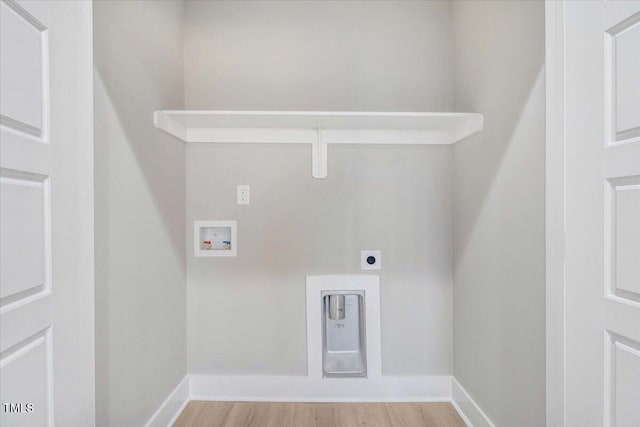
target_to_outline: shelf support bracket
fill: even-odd
[[[319,128],[316,131],[317,138],[312,142],[312,177],[318,179],[323,179],[327,177],[328,165],[328,149],[327,144],[323,137],[323,130]]]

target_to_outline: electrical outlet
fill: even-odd
[[[250,203],[250,186],[248,185],[238,185],[237,188],[237,204],[240,205],[249,205]]]
[[[381,250],[361,250],[361,270],[381,270]]]

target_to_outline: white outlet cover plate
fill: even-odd
[[[381,250],[361,250],[361,270],[381,270]],[[376,262],[373,264],[368,264],[367,259],[370,255],[376,258]]]
[[[248,185],[238,185],[237,188],[237,204],[242,205],[249,205],[250,203],[250,186]]]

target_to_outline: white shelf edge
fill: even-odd
[[[169,111],[155,111],[153,116],[154,126],[159,129],[188,143],[187,139],[186,128],[172,120],[170,118],[167,113]]]
[[[322,128],[324,140],[329,144],[452,144],[483,129],[483,115],[478,113],[418,112],[396,112],[278,111],[166,110],[154,111],[154,123],[156,127],[186,142],[237,143],[313,143],[317,138],[318,128]],[[176,119],[189,116],[196,117],[208,116],[221,118],[244,117],[271,117],[275,119],[285,117],[314,118],[376,118],[388,120],[401,119],[440,119],[457,118],[462,119],[454,126],[442,129],[430,129],[426,127],[399,128],[334,128],[319,126],[304,126],[279,128],[273,127],[266,128],[253,126],[239,127],[186,127]]]
[[[157,110],[158,113],[164,113],[172,115],[208,115],[231,116],[324,116],[341,117],[348,116],[353,117],[357,116],[360,117],[364,116],[371,117],[450,117],[455,116],[462,117],[472,115],[482,115],[479,113],[457,112],[374,112],[352,111],[308,111],[266,110]]]
[[[327,174],[327,144],[365,144],[412,145],[453,144],[483,129],[483,115],[478,113],[416,112],[389,112],[285,111],[247,111],[162,110],[154,112],[154,126],[186,142],[205,143],[291,143],[312,145],[312,174],[314,178],[324,178]],[[189,127],[183,123],[190,118],[193,120],[212,119],[227,125],[201,125]],[[282,127],[264,127],[265,119],[277,121],[285,120],[289,125]],[[375,128],[360,127],[363,120],[368,121],[374,120],[377,124]],[[339,120],[340,126],[330,126],[334,120]],[[228,126],[230,120],[236,126]],[[237,126],[238,121],[245,125]]]

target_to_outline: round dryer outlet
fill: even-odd
[[[381,270],[381,250],[361,250],[361,270]]]

